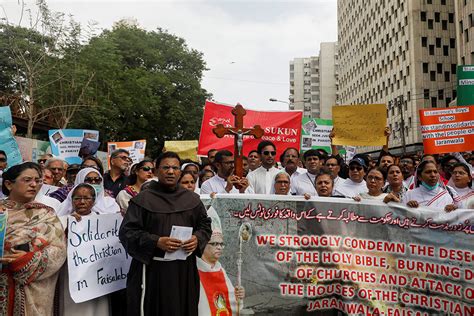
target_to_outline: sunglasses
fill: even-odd
[[[276,151],[263,151],[263,154],[268,156],[269,155],[276,156]]]
[[[348,168],[352,171],[356,170],[358,171],[362,171],[363,169],[363,167],[359,166],[353,166],[355,165],[351,166]]]
[[[85,183],[98,184],[100,184],[102,181],[103,180],[99,177],[86,177],[84,180]]]
[[[43,164],[48,160],[46,159],[41,159],[37,160],[38,164]]]
[[[154,168],[153,167],[145,166],[143,167],[140,168],[140,169],[146,172],[154,172]]]

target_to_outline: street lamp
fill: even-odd
[[[274,102],[279,102],[284,103],[290,105],[290,103],[286,101],[282,101],[274,98],[270,98],[269,101]]]

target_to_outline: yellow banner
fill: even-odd
[[[383,146],[386,141],[386,137],[383,133],[387,123],[387,112],[385,104],[372,104],[368,105],[360,105],[332,106],[332,113],[335,136],[333,139],[333,144],[338,145],[367,146]]]
[[[181,159],[190,159],[194,161],[197,161],[197,154],[198,140],[184,140],[182,141],[165,141],[164,148],[163,152],[164,151],[172,151],[178,153]]]

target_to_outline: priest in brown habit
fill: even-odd
[[[198,315],[198,307],[200,287],[199,276],[196,264],[196,256],[200,257],[211,235],[211,220],[208,216],[199,196],[193,192],[181,188],[177,184],[180,174],[180,157],[174,152],[165,152],[157,158],[156,165],[159,182],[153,181],[148,188],[140,192],[136,197],[131,200],[120,229],[119,237],[128,254],[133,258],[127,280],[128,315]],[[193,231],[191,240],[183,241],[169,237],[173,225],[192,227]],[[179,248],[183,249],[189,254],[186,260],[165,261],[165,252],[174,253]]]

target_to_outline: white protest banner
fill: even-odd
[[[90,300],[116,291],[126,287],[126,281],[131,259],[125,251],[118,238],[119,229],[122,221],[122,215],[119,213],[115,214],[108,214],[83,216],[79,222],[72,216],[68,217],[68,239],[67,243],[69,284],[69,288],[73,301],[78,303]]]

